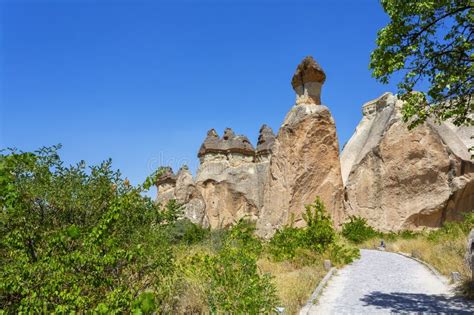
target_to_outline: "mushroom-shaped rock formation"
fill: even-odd
[[[269,237],[276,229],[292,222],[297,226],[304,226],[303,213],[306,205],[312,203],[317,196],[322,199],[330,213],[336,225],[341,223],[344,215],[343,200],[343,189],[339,157],[339,149],[334,120],[328,108],[320,104],[320,89],[325,79],[325,75],[321,68],[311,57],[306,57],[298,67],[291,83],[298,95],[296,105],[290,110],[277,134],[272,150],[266,181],[264,185],[263,200],[263,205],[257,225],[257,231],[261,236]]]
[[[156,181],[156,185],[158,192],[157,198],[157,202],[161,203],[165,203],[170,200],[175,198],[174,192],[176,184],[176,176],[173,172],[171,167],[165,167],[161,170],[163,171]]]
[[[156,183],[158,186],[164,184],[172,184],[176,182],[176,176],[173,172],[172,168],[170,167],[163,167],[162,170],[162,172],[160,176],[158,176]]]
[[[236,153],[244,155],[252,156],[255,154],[255,150],[247,137],[243,135],[236,135],[231,128],[225,128],[224,135],[222,139],[222,145],[227,153]]]
[[[221,140],[215,129],[212,129],[208,131],[207,136],[200,148],[198,154],[199,158],[208,153],[225,153],[225,151],[222,147]]]
[[[201,146],[197,156],[200,158],[207,154],[211,153],[218,154],[223,154],[236,153],[248,156],[255,156],[255,150],[247,137],[243,135],[236,135],[231,128],[225,128],[224,134],[221,139],[213,128],[209,131],[205,140]]]
[[[260,128],[256,152],[257,156],[267,155],[271,154],[271,151],[275,141],[275,135],[270,127],[265,124]]]
[[[321,88],[325,81],[326,76],[320,65],[314,60],[312,56],[306,56],[298,66],[291,82],[293,88],[297,94],[296,104],[314,104],[318,105],[321,104]]]

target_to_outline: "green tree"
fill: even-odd
[[[473,88],[473,37],[474,27],[473,2],[469,0],[411,0],[407,1],[393,0],[380,0],[383,8],[390,18],[390,23],[378,32],[377,48],[372,52],[370,66],[373,72],[373,76],[383,83],[388,83],[392,74],[399,71],[403,76],[398,85],[400,97],[406,102],[402,111],[405,122],[409,122],[410,129],[421,123],[430,117],[439,122],[450,118],[456,126],[474,124],[472,115],[474,104],[472,100]],[[413,93],[414,89],[420,89],[421,93]]]

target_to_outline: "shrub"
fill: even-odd
[[[256,257],[261,253],[262,249],[262,241],[255,236],[255,223],[248,220],[242,217],[229,231],[225,239],[225,246],[229,247],[230,246],[234,247],[241,248],[250,254]]]
[[[298,249],[306,247],[303,241],[304,237],[304,230],[302,229],[295,228],[291,226],[285,226],[285,227],[277,231],[271,239],[269,243],[269,252],[273,257],[277,261],[281,261],[295,258]]]
[[[351,263],[355,259],[360,257],[360,252],[358,248],[347,246],[343,244],[338,243],[335,243],[331,244],[328,251],[329,253],[329,257],[332,262],[337,265],[343,265]]]
[[[365,218],[354,216],[349,216],[349,222],[344,223],[342,227],[342,235],[347,239],[353,242],[358,244],[378,236],[380,234],[372,228],[367,222]]]
[[[209,285],[207,293],[209,306],[211,312],[227,313],[249,313],[253,314],[262,313],[269,313],[273,311],[277,305],[278,301],[275,289],[272,283],[269,275],[260,275],[257,268],[256,257],[251,253],[242,248],[227,247],[217,255],[212,257],[207,257],[204,265],[207,275]]]
[[[328,213],[327,213],[323,202],[317,197],[314,203],[305,206],[306,211],[303,215],[303,219],[307,222],[307,226],[304,231],[304,243],[309,247],[314,249],[318,252],[322,252],[327,249],[330,244],[334,242],[336,235],[333,225],[333,223]]]
[[[183,243],[189,245],[197,243],[203,241],[209,234],[211,230],[204,228],[199,225],[192,223],[188,218],[184,218],[178,220],[166,228],[166,235],[172,244]]]
[[[84,162],[65,167],[57,154],[58,147],[40,149],[32,153],[12,151],[0,155],[0,259],[0,305],[6,313],[60,313],[89,312],[106,313],[129,312],[137,307],[136,296],[142,292],[152,291],[154,303],[150,303],[150,295],[145,295],[139,304],[144,312],[168,310],[174,294],[175,268],[172,249],[165,235],[165,227],[175,221],[177,208],[172,203],[164,209],[142,194],[142,186],[132,187],[127,180],[122,179],[120,173],[111,169],[111,161],[87,168]]]
[[[323,252],[335,241],[336,234],[330,217],[326,211],[323,203],[318,196],[314,203],[309,205],[305,206],[306,212],[302,215],[307,225],[305,228],[294,228],[292,223],[277,231],[269,243],[269,252],[275,260],[280,261],[288,259],[293,259],[300,248],[310,249],[319,253]]]
[[[200,274],[205,285],[204,291],[207,297],[207,303],[211,313],[248,313],[252,314],[273,312],[278,302],[274,286],[269,275],[260,275],[257,266],[257,259],[262,249],[261,241],[254,236],[255,225],[243,219],[225,233],[219,233],[220,249],[216,254],[197,254],[192,257],[190,263],[195,269],[194,274]]]

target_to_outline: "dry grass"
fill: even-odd
[[[456,234],[449,237],[444,237],[434,240],[430,240],[427,234],[424,233],[409,239],[398,238],[394,240],[386,240],[386,248],[388,251],[405,253],[430,264],[442,274],[450,279],[451,277],[451,272],[459,272],[463,278],[462,282],[458,284],[458,292],[468,298],[474,299],[474,288],[471,279],[471,272],[465,261],[465,257],[467,242],[467,236],[462,234]],[[360,246],[363,248],[376,248],[380,242],[379,240],[368,240]]]
[[[449,277],[452,271],[459,272],[465,278],[469,278],[471,274],[466,264],[464,259],[466,251],[466,238],[462,237],[450,239],[448,238],[437,241],[430,240],[424,235],[419,235],[412,239],[398,239],[391,241],[390,240],[386,241],[386,249],[389,251],[405,253],[426,262],[434,267],[442,274]],[[379,240],[371,240],[366,242],[361,246],[364,248],[376,248],[379,244]]]
[[[296,314],[307,301],[313,291],[327,272],[323,267],[322,258],[318,257],[311,264],[303,265],[297,262],[291,262],[287,261],[279,262],[275,262],[267,258],[261,258],[258,262],[258,266],[263,273],[269,273],[274,277],[274,281],[281,304],[285,309],[285,314]]]

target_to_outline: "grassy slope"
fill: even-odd
[[[274,277],[273,281],[275,285],[282,305],[285,309],[285,313],[290,314],[294,314],[298,312],[301,307],[305,304],[312,292],[327,272],[323,267],[321,260],[305,266],[299,265],[298,263],[287,261],[279,262],[275,262],[267,258],[261,258],[258,262],[259,267],[263,273],[269,273]]]

